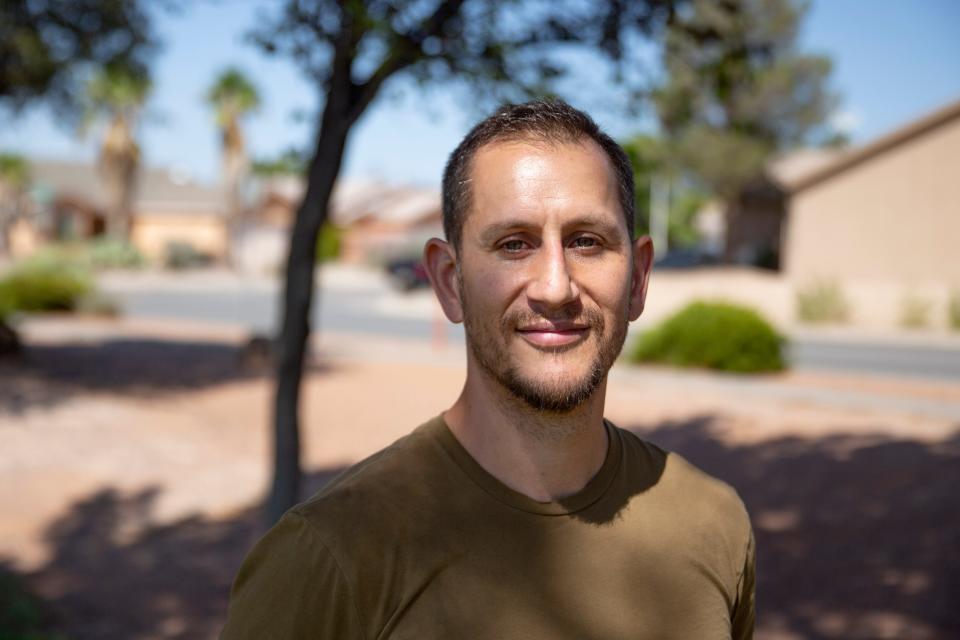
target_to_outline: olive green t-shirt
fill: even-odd
[[[311,498],[291,510],[254,546],[235,579],[223,640],[254,639],[531,639],[750,638],[754,622],[754,552],[751,528],[743,503],[729,486],[702,473],[682,459],[606,422],[610,446],[601,470],[579,493],[557,502],[541,503],[510,489],[486,472],[457,441],[439,416],[382,451],[353,467]]]

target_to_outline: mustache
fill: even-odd
[[[594,309],[582,308],[572,312],[566,312],[560,311],[555,314],[542,314],[527,310],[518,310],[508,314],[503,319],[503,329],[511,330],[519,327],[535,325],[542,322],[552,323],[565,322],[585,325],[593,329],[603,330],[605,323],[602,313]]]

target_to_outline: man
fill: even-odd
[[[623,345],[628,323],[641,315],[653,256],[650,238],[633,239],[633,184],[631,167],[623,151],[584,114],[559,101],[506,106],[473,129],[451,156],[442,183],[445,241],[429,240],[423,254],[433,287],[448,319],[466,324],[467,376],[462,394],[449,409],[384,450],[358,464],[307,501],[291,510],[252,550],[235,580],[224,638],[526,638],[746,638],[752,635],[754,612],[753,538],[745,509],[732,489],[603,419],[607,373]]]

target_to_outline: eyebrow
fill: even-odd
[[[585,214],[567,222],[564,226],[576,228],[591,228],[596,229],[609,239],[618,239],[622,231],[618,223],[612,223],[604,217],[591,214]],[[482,244],[489,244],[512,232],[527,230],[536,225],[527,220],[518,218],[495,223],[488,226],[480,233],[480,240]]]

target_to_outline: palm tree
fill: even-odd
[[[136,140],[136,127],[138,118],[151,88],[150,78],[143,73],[122,67],[106,67],[91,79],[87,87],[88,119],[106,120],[98,161],[98,169],[107,189],[109,205],[107,220],[107,231],[109,235],[123,242],[128,242],[131,224],[133,200],[141,157],[140,148]]]
[[[0,153],[0,254],[6,253],[8,246],[8,236],[10,227],[22,213],[25,194],[30,181],[30,174],[29,165],[25,158],[17,154],[9,153]]]
[[[240,194],[242,183],[249,166],[244,139],[240,123],[244,116],[256,110],[260,104],[260,97],[257,87],[237,68],[227,68],[219,74],[210,88],[206,97],[207,103],[214,109],[221,134],[222,152],[222,179],[227,195],[229,222],[232,231],[242,218],[243,210]]]

